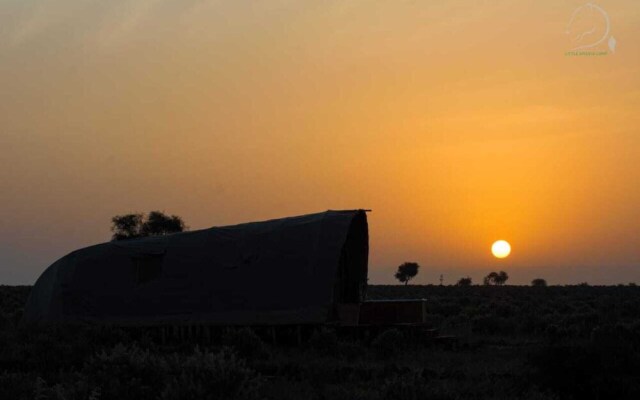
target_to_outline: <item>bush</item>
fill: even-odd
[[[321,392],[321,398],[335,400],[374,400],[379,399],[379,395],[375,389],[369,386],[365,386],[338,384],[331,385],[323,385]],[[316,397],[308,397],[312,399]]]
[[[155,399],[170,372],[170,366],[166,358],[158,354],[154,354],[140,348],[135,344],[128,346],[119,344],[111,349],[99,353],[89,359],[82,371],[92,379],[100,389],[105,398]]]
[[[341,357],[349,361],[354,361],[360,357],[365,353],[365,349],[359,343],[349,342],[339,342],[337,351]]]
[[[87,383],[83,376],[76,376],[80,379],[72,383],[64,384],[59,383],[51,386],[47,385],[46,381],[39,377],[35,381],[33,393],[33,398],[39,400],[98,400],[101,396],[100,390]]]
[[[383,398],[386,400],[417,400],[425,398],[425,394],[427,390],[426,382],[419,374],[410,374],[405,376],[394,376],[386,381],[383,388]]]
[[[545,279],[540,278],[536,278],[531,281],[531,286],[536,287],[546,287],[547,285],[547,283]]]
[[[255,399],[261,384],[260,376],[247,366],[244,360],[238,357],[231,348],[225,347],[218,352],[202,351],[197,347],[191,354],[185,355],[175,354],[163,355],[140,349],[137,345],[127,346],[120,344],[109,350],[101,352],[89,360],[82,372],[91,385],[84,385],[84,392],[97,393],[96,387],[105,399],[205,399]],[[63,386],[54,389],[63,394],[70,392],[70,386]],[[41,393],[50,393],[52,389],[42,386]],[[77,398],[66,394],[63,398]]]
[[[529,356],[529,363],[534,367],[533,382],[540,387],[550,389],[559,394],[561,398],[588,399],[601,399],[605,398],[626,399],[636,399],[640,397],[640,361],[636,355],[623,349],[616,350],[608,348],[604,349],[589,344],[585,345],[559,345],[545,346]]]
[[[373,340],[372,345],[377,355],[383,358],[388,358],[398,353],[406,346],[405,337],[398,329],[390,329],[381,333],[378,337]]]
[[[470,277],[465,277],[459,279],[456,285],[459,286],[467,287],[472,285],[472,278]]]
[[[309,341],[309,346],[313,349],[323,354],[328,355],[337,353],[338,345],[338,339],[335,331],[324,328],[313,333]]]
[[[227,346],[233,347],[240,357],[250,359],[261,359],[266,358],[269,354],[264,342],[262,340],[251,328],[243,328],[241,329],[230,329],[225,332],[222,339],[222,343]]]
[[[246,366],[245,361],[238,358],[230,348],[224,348],[218,353],[202,352],[197,347],[194,353],[175,365],[181,373],[169,380],[161,393],[160,398],[168,400],[215,399],[257,399],[259,390],[262,382],[258,374]]]
[[[491,334],[498,334],[509,335],[514,333],[516,329],[515,322],[511,319],[493,315],[482,315],[472,319],[472,329],[474,333]]]
[[[30,400],[34,398],[34,382],[36,381],[36,377],[26,373],[15,373],[3,372],[0,376],[0,398],[4,399],[21,400]]]

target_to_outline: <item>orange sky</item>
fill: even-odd
[[[611,283],[640,281],[640,9],[636,0],[601,2],[617,45],[613,54],[605,41],[591,50],[609,52],[602,56],[569,56],[575,34],[595,27],[592,38],[605,33],[605,18],[591,10],[574,21],[571,36],[564,32],[579,1],[283,1],[130,0],[126,1],[10,0],[0,6],[0,284],[32,283],[47,265],[73,249],[110,239],[109,217],[121,213],[158,209],[182,216],[193,229],[341,208],[369,208],[371,244],[370,275],[372,283],[391,283],[395,267],[405,261],[418,261],[423,267],[416,283],[436,283],[441,272],[448,284],[468,274],[478,281],[491,270],[507,269],[513,283],[526,283],[541,276],[551,283]],[[510,240],[514,253],[505,260],[495,260],[488,250],[496,239]]]

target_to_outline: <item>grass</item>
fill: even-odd
[[[0,286],[0,399],[15,399],[281,399],[602,399],[640,399],[640,288],[624,286],[602,287],[578,286],[535,288],[529,287],[371,286],[368,291],[369,298],[428,298],[428,319],[444,333],[459,335],[460,347],[450,349],[404,337],[400,331],[386,331],[370,342],[346,340],[329,329],[320,329],[302,346],[270,345],[249,329],[234,329],[224,334],[218,343],[206,346],[188,342],[159,343],[146,336],[115,328],[89,327],[26,328],[20,324],[22,309],[31,288]]]

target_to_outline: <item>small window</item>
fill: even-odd
[[[137,256],[132,258],[134,265],[134,278],[137,285],[142,284],[159,278],[161,274],[164,255],[160,254],[161,255],[149,255]]]

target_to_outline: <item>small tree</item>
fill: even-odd
[[[498,274],[498,278],[496,282],[497,285],[504,285],[508,279],[509,278],[507,273],[504,271],[500,271]]]
[[[499,273],[495,272],[492,272],[486,276],[483,280],[484,285],[496,285],[500,286],[505,284],[505,283],[508,279],[508,274],[504,271],[500,271]]]
[[[112,225],[111,230],[114,232],[111,240],[122,240],[140,237],[140,228],[143,222],[143,214],[137,213],[135,214],[130,214],[115,216],[112,219]]]
[[[486,285],[495,285],[496,277],[497,279],[497,274],[496,272],[492,272],[483,278],[483,284]]]
[[[536,287],[546,287],[547,285],[547,283],[545,279],[540,278],[536,278],[531,281],[531,286]]]
[[[406,262],[399,266],[397,271],[395,274],[395,278],[407,285],[409,281],[415,277],[418,273],[419,269],[419,264],[412,262]]]
[[[159,211],[151,211],[148,216],[146,221],[141,225],[141,232],[142,236],[152,236],[165,235],[174,233],[183,232],[186,228],[185,224],[181,218],[175,215],[168,216]]]
[[[180,217],[173,215],[169,216],[159,211],[152,211],[145,217],[143,213],[138,213],[114,216],[112,219],[112,225],[111,229],[113,232],[112,240],[116,241],[151,236],[158,236],[181,232],[187,229],[186,225]]]
[[[464,277],[460,279],[459,279],[457,283],[457,286],[462,286],[467,287],[472,285],[472,278],[470,277]]]

